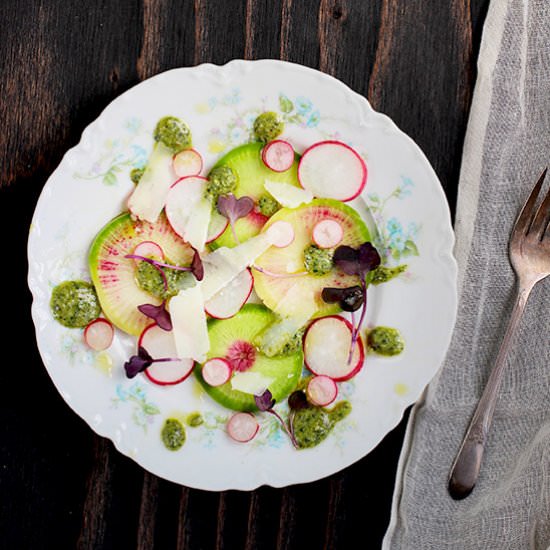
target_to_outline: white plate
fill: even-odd
[[[345,468],[367,454],[398,423],[406,407],[415,401],[437,370],[446,352],[456,314],[456,266],[452,254],[453,238],[448,207],[437,177],[419,148],[385,116],[373,111],[366,100],[337,80],[312,69],[279,61],[233,61],[223,66],[206,65],[169,71],[139,84],[112,102],[84,132],[80,143],[67,153],[44,187],[33,218],[28,245],[29,285],[34,297],[32,312],[40,353],[51,378],[66,402],[100,435],[110,438],[119,450],[158,476],[192,487],[211,490],[252,489],[264,484],[277,487],[316,480]],[[369,180],[361,198],[353,202],[372,228],[374,217],[380,233],[376,243],[381,251],[390,254],[390,263],[408,263],[408,274],[369,290],[368,324],[398,327],[407,343],[404,353],[391,359],[369,354],[365,368],[352,381],[341,384],[340,395],[350,400],[354,410],[318,448],[295,451],[271,415],[260,415],[261,432],[250,444],[233,443],[225,433],[224,422],[230,413],[201,392],[193,377],[175,387],[157,387],[142,376],[128,381],[121,365],[135,350],[135,340],[118,332],[108,353],[95,353],[83,345],[81,330],[66,329],[53,320],[49,306],[51,288],[66,279],[90,279],[86,262],[88,247],[100,227],[124,209],[126,199],[133,186],[128,175],[131,168],[144,164],[152,144],[152,130],[157,120],[166,115],[180,116],[192,128],[194,145],[204,156],[206,171],[227,150],[249,140],[251,124],[259,112],[269,109],[281,112],[286,121],[284,136],[300,151],[319,139],[336,138],[351,144],[366,158]],[[206,419],[205,426],[187,429],[187,443],[177,452],[166,451],[159,436],[165,418],[199,410]]]

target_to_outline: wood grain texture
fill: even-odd
[[[362,540],[362,548],[378,548],[388,522],[393,483],[404,427],[403,421],[366,457],[337,475],[310,484],[279,489],[263,487],[250,493],[231,491],[212,493],[180,487],[149,474],[115,450],[112,444],[98,437],[65,405],[48,378],[34,343],[26,278],[25,247],[30,220],[39,192],[66,150],[77,142],[82,131],[110,101],[141,80],[168,69],[205,62],[224,63],[233,58],[280,58],[324,70],[368,97],[374,107],[386,113],[422,147],[438,173],[452,208],[456,194],[462,145],[475,77],[475,64],[488,0],[231,0],[125,0],[76,3],[59,0],[7,0],[0,3],[0,120],[0,217],[11,237],[4,242],[4,252],[13,266],[4,284],[14,291],[7,297],[13,318],[10,339],[24,333],[29,340],[25,366],[31,384],[26,385],[24,406],[17,391],[7,391],[0,405],[0,548],[139,548],[195,550],[206,549],[349,549]],[[2,388],[21,388],[20,369],[0,369]],[[8,364],[21,365],[19,350],[6,350]]]

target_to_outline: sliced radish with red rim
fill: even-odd
[[[196,206],[204,196],[208,179],[200,176],[187,176],[179,179],[172,185],[168,193],[165,206],[165,210],[167,218],[173,230],[181,237],[185,239],[189,221],[193,214],[196,210]]]
[[[219,319],[227,319],[234,316],[242,307],[248,299],[252,291],[253,285],[253,276],[248,268],[241,272],[229,283],[220,290],[211,298],[205,302],[205,312],[212,317]]]
[[[306,393],[309,400],[313,405],[325,407],[331,404],[336,398],[338,394],[338,388],[336,382],[331,378],[325,375],[320,375],[312,378],[309,382],[306,389]]]
[[[233,415],[227,422],[227,431],[230,437],[235,441],[244,443],[253,439],[259,430],[259,425],[256,419],[252,413],[244,412],[240,412]]]
[[[364,363],[364,350],[363,343],[360,337],[356,341],[351,359],[348,362],[353,327],[345,318],[336,315],[317,319],[311,323],[304,336],[304,361],[306,366],[313,374],[327,376],[336,381],[342,381],[350,379],[360,371]]]
[[[112,343],[114,335],[114,329],[111,323],[107,319],[99,318],[90,322],[84,329],[84,339],[87,345],[92,349],[96,351],[102,351],[110,347]]]
[[[174,171],[178,177],[194,176],[200,174],[203,166],[203,160],[201,155],[196,150],[191,148],[192,149],[186,149],[173,156],[173,167]]]
[[[177,356],[173,332],[163,330],[158,325],[154,324],[145,328],[140,337],[138,343],[138,347],[143,347],[153,359],[166,358],[176,358]],[[185,358],[172,361],[154,363],[145,370],[145,374],[149,380],[160,385],[172,385],[177,384],[186,379],[193,370],[194,362],[191,358]]]
[[[230,363],[226,359],[220,358],[212,358],[205,362],[201,371],[204,381],[211,386],[216,387],[225,384],[231,378],[232,370]]]
[[[267,230],[268,236],[272,245],[278,248],[284,248],[290,245],[294,241],[295,235],[294,229],[291,223],[283,220],[279,220],[274,222]]]
[[[164,257],[164,253],[161,247],[156,243],[152,241],[143,241],[136,246],[133,252],[133,254],[149,258],[162,260]]]
[[[295,156],[294,150],[291,144],[283,140],[275,140],[268,143],[262,150],[262,159],[265,165],[270,169],[276,172],[283,172],[291,168],[294,162]]]
[[[325,219],[316,224],[313,229],[312,236],[315,243],[321,248],[332,248],[338,245],[342,241],[344,233],[342,226],[335,220],[329,219]]]
[[[298,179],[302,187],[311,192],[315,197],[336,199],[344,202],[349,201],[357,197],[365,186],[367,178],[367,168],[365,162],[357,152],[349,146],[339,141],[323,141],[315,144],[308,148],[301,157],[298,167]]]

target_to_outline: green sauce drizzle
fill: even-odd
[[[135,271],[135,279],[138,286],[146,292],[159,299],[163,300],[176,295],[180,289],[192,286],[193,280],[193,276],[188,272],[176,270],[168,268],[161,268],[165,274],[169,288],[165,290],[163,279],[158,269],[149,263],[141,260],[137,265]]]
[[[299,410],[294,413],[293,428],[295,437],[300,448],[310,448],[316,446],[326,439],[337,423],[345,418],[351,412],[352,406],[348,401],[342,401],[329,410],[319,407],[310,406]]]
[[[208,182],[205,193],[206,197],[210,199],[214,205],[215,205],[219,196],[227,194],[233,191],[236,187],[238,183],[238,176],[230,166],[221,165],[213,168],[209,174],[208,178]]]
[[[53,315],[56,320],[63,325],[70,328],[81,328],[85,326],[100,315],[101,309],[97,295],[94,286],[90,283],[82,281],[65,281],[54,288],[51,295],[50,306]]]
[[[266,143],[275,139],[284,131],[284,123],[275,112],[270,111],[263,113],[256,118],[254,122],[253,128],[256,139],[261,142]]]
[[[277,211],[281,209],[281,204],[275,199],[269,196],[261,196],[258,202],[259,209],[261,214],[265,216],[270,217],[276,213]]]
[[[166,448],[172,451],[175,451],[181,448],[185,442],[186,438],[185,429],[182,423],[178,420],[173,418],[168,418],[165,422],[161,432],[161,438]]]
[[[376,353],[386,356],[392,356],[400,354],[404,348],[404,342],[400,332],[396,329],[382,326],[378,326],[367,333],[367,345]]]
[[[329,249],[322,249],[313,244],[307,247],[304,251],[304,265],[306,270],[313,275],[323,275],[331,271],[333,267],[333,252]]]

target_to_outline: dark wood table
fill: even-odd
[[[4,316],[0,376],[0,549],[75,548],[161,549],[378,548],[388,523],[397,461],[403,436],[405,420],[369,455],[344,471],[317,482],[278,490],[267,487],[248,493],[232,491],[218,493],[193,490],[156,478],[117,452],[110,442],[95,435],[64,403],[48,376],[36,349],[30,315],[30,294],[26,286],[26,245],[29,223],[41,189],[66,150],[77,143],[82,131],[112,99],[143,79],[167,69],[206,62],[223,63],[234,58],[281,58],[313,67],[336,76],[369,99],[373,107],[387,114],[420,145],[433,165],[454,211],[463,141],[474,83],[477,53],[488,0],[142,0],[85,1],[51,0],[3,0],[0,4],[0,218],[4,226],[3,251]]]

